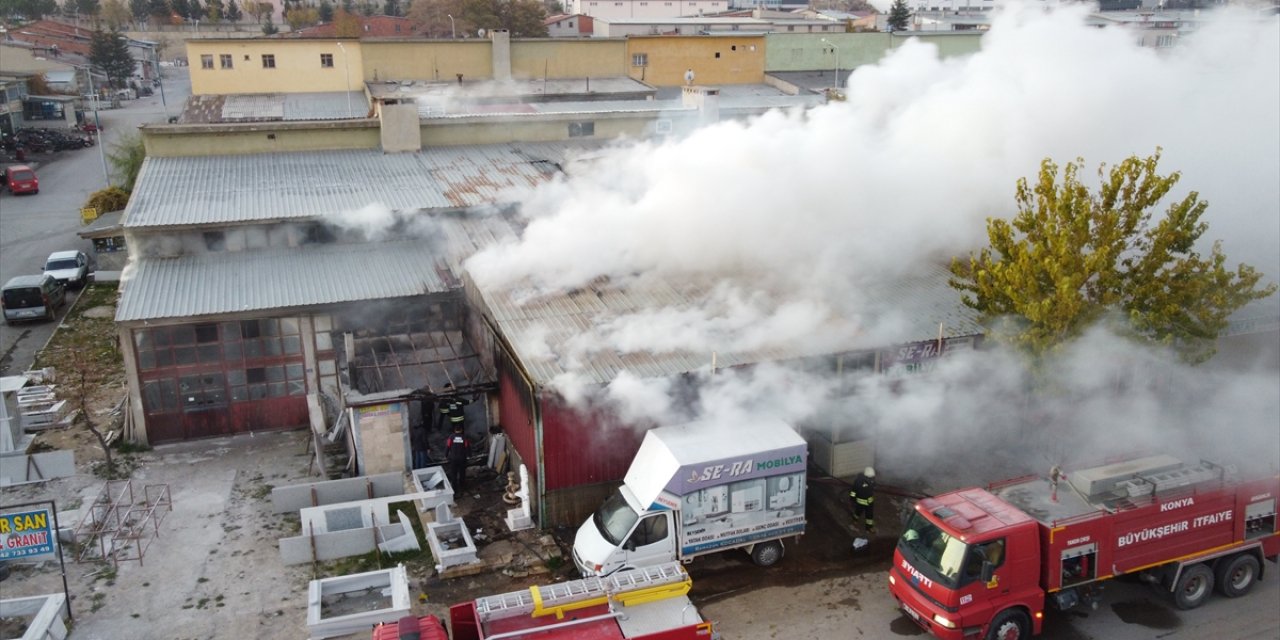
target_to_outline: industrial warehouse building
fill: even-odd
[[[550,180],[616,137],[679,136],[706,122],[753,115],[781,106],[806,107],[823,102],[817,93],[765,84],[681,87],[675,95],[626,74],[593,78],[590,97],[570,78],[536,83],[510,78],[503,63],[486,60],[500,83],[471,83],[442,110],[431,101],[450,84],[420,79],[365,83],[359,117],[344,117],[344,103],[356,94],[336,85],[314,105],[267,96],[258,100],[208,93],[194,97],[182,122],[142,127],[148,155],[120,225],[131,260],[122,280],[117,318],[130,384],[131,439],[153,444],[272,429],[310,428],[319,451],[330,441],[344,446],[350,460],[335,473],[368,474],[411,469],[417,451],[441,459],[420,436],[442,399],[457,394],[477,399],[467,407],[472,437],[483,439],[489,426],[503,431],[510,459],[529,468],[535,519],[544,526],[579,521],[621,477],[641,437],[633,430],[614,431],[606,454],[580,456],[581,443],[600,434],[603,414],[574,410],[549,386],[562,369],[520,346],[536,331],[553,347],[605,316],[663,304],[678,307],[699,298],[714,283],[595,284],[585,289],[527,301],[511,291],[478,289],[460,265],[478,249],[519,234],[519,223],[501,193]],[[717,354],[717,367],[747,367],[760,362],[800,361],[839,374],[860,368],[887,371],[975,345],[978,328],[958,307],[941,271],[889,292],[923,306],[915,345],[863,345],[841,353],[759,352]],[[705,353],[605,356],[588,364],[591,384],[606,385],[623,369],[642,377],[682,378],[712,366]],[[842,451],[838,425],[816,425],[808,434],[815,460],[837,474],[852,462]]]

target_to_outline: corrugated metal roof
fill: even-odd
[[[283,101],[283,120],[288,121],[336,120],[366,117],[369,111],[368,99],[363,91],[333,92],[285,94]]]
[[[227,121],[243,121],[280,120],[284,115],[284,102],[280,94],[236,94],[238,95],[227,95],[222,107],[222,120]]]
[[[449,291],[456,287],[438,255],[422,240],[360,244],[310,245],[304,250],[293,248],[203,254],[167,259],[150,258],[138,261],[134,276],[124,283],[115,321],[119,322],[165,319],[299,307],[412,296]]]
[[[518,288],[481,292],[502,333],[506,335],[536,384],[548,384],[560,374],[572,371],[595,383],[608,383],[624,370],[643,378],[666,377],[709,367],[711,352],[611,352],[597,351],[568,362],[569,341],[597,333],[600,326],[613,319],[648,310],[696,308],[718,282],[694,276],[675,280],[650,278],[621,287],[594,286],[567,292],[530,297]],[[981,333],[972,313],[960,304],[960,295],[947,285],[947,269],[939,267],[920,277],[904,278],[866,292],[869,307],[891,309],[896,323],[901,323],[902,343],[937,338],[940,324],[946,338]],[[812,343],[716,354],[717,366],[726,367],[770,361],[782,361],[838,351],[827,348],[818,352]],[[522,345],[545,344],[553,355],[549,358],[521,352]],[[843,350],[876,348],[890,345],[849,344]]]
[[[601,143],[594,141],[579,143],[519,143],[431,148],[415,153],[384,154],[377,150],[349,150],[229,156],[146,158],[123,220],[127,229],[167,226],[212,225],[296,219],[317,219],[356,210],[377,203],[395,211],[461,208],[494,203],[504,189],[546,181],[549,167],[562,163],[572,151],[599,147]]]

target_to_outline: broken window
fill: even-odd
[[[207,250],[213,252],[220,252],[226,250],[226,240],[225,233],[220,231],[213,231],[209,232],[204,232],[202,236]]]

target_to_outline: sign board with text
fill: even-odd
[[[53,552],[53,539],[51,519],[48,510],[41,509],[32,511],[0,514],[0,560],[6,560],[51,553]]]

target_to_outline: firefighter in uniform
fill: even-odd
[[[452,431],[445,444],[446,474],[455,491],[459,493],[465,489],[465,485],[467,461],[470,453],[470,443],[464,432],[462,423],[453,424]]]
[[[867,534],[875,535],[875,527],[873,510],[875,497],[875,469],[869,465],[864,471],[856,476],[853,482],[853,487],[849,494],[853,505],[854,525],[859,526],[858,520],[861,519]]]
[[[455,425],[465,426],[465,406],[469,404],[468,400],[458,396],[449,395],[439,398],[437,404],[443,427],[451,431]],[[452,393],[454,386],[450,383],[446,383],[443,390],[447,393]]]

